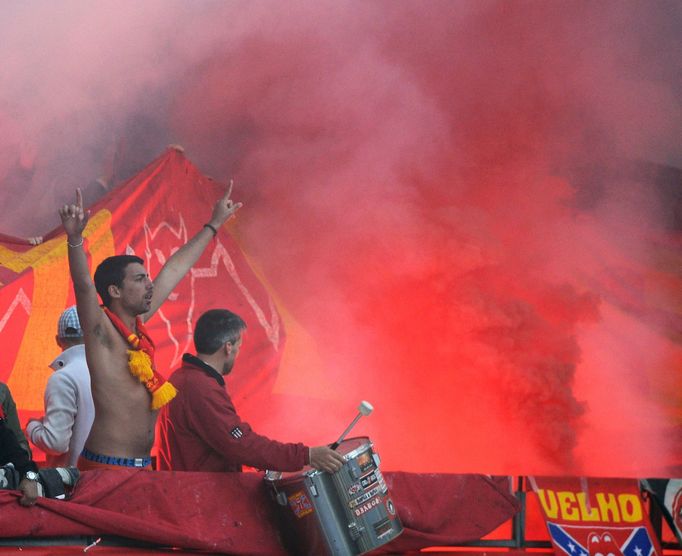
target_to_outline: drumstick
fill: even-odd
[[[338,447],[345,437],[355,425],[362,416],[367,416],[371,414],[373,410],[373,405],[366,401],[361,401],[361,402],[358,408],[359,412],[351,423],[341,435],[338,440],[329,447],[334,450]]]

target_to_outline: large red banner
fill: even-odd
[[[201,313],[210,308],[227,308],[241,315],[247,323],[246,346],[239,361],[240,371],[231,381],[232,396],[238,399],[269,392],[284,348],[284,333],[279,316],[271,298],[250,267],[235,241],[224,227],[148,325],[157,346],[157,367],[166,377],[178,364],[184,351],[193,351],[192,336],[193,324]],[[84,234],[91,271],[106,257],[116,254],[134,254],[142,257],[153,279],[169,256],[198,231],[210,216],[213,205],[224,192],[224,186],[203,175],[179,150],[171,148],[132,179],[122,184],[90,208],[90,220]],[[65,307],[75,303],[68,267],[65,236],[59,227],[47,235],[44,242],[36,246],[5,236],[0,236],[0,355],[0,381],[7,382],[19,408],[30,412],[42,410],[44,387],[51,371],[47,365],[60,352],[55,340],[58,317]],[[233,195],[238,199],[237,186]]]

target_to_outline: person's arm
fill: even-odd
[[[76,192],[76,204],[65,205],[58,210],[67,238],[69,267],[77,304],[78,314],[81,326],[86,336],[98,332],[103,333],[103,327],[96,326],[104,319],[104,314],[100,308],[99,301],[95,286],[90,274],[87,257],[83,246],[84,240],[82,235],[88,221],[88,214],[83,207],[83,197],[79,187]]]
[[[301,443],[283,443],[255,433],[248,424],[240,419],[226,392],[212,389],[210,392],[194,390],[192,395],[197,397],[196,403],[192,402],[188,406],[194,409],[188,420],[198,436],[231,463],[251,466],[256,468],[283,471],[296,471],[309,463],[318,468],[331,472],[337,471],[344,461],[341,455],[327,447],[309,448]]]
[[[19,444],[12,430],[8,427],[7,423],[4,419],[0,419],[0,466],[11,462],[19,473],[23,476],[29,470],[38,471],[36,466]]]
[[[14,434],[9,428],[5,420],[0,418],[0,464],[12,463],[22,479],[18,487],[22,494],[20,499],[20,503],[25,506],[33,505],[38,496],[38,486],[35,481],[31,481],[25,478],[26,472],[31,471],[37,472],[39,467],[30,459],[26,453],[20,446]]]
[[[33,457],[27,440],[22,430],[15,402],[8,387],[3,384],[0,388],[2,388],[4,394],[2,404],[5,416],[6,424],[10,430],[14,433],[16,439],[20,446],[26,453],[29,458]]]
[[[69,377],[57,371],[49,378],[44,395],[45,415],[42,419],[30,419],[26,427],[26,432],[32,443],[49,455],[61,455],[68,451],[77,410],[77,394],[75,386]]]
[[[142,317],[145,322],[153,315],[172,292],[176,286],[196,262],[222,225],[241,207],[243,203],[234,203],[230,198],[233,184],[231,180],[230,186],[226,193],[215,205],[210,219],[205,226],[182,247],[171,256],[165,264],[154,281],[154,289],[151,306],[148,312]]]

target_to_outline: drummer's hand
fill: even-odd
[[[310,449],[310,465],[317,469],[331,473],[334,473],[340,469],[345,461],[343,457],[339,453],[325,445],[324,446],[312,447]]]

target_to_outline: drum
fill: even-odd
[[[366,436],[344,440],[336,450],[347,460],[337,473],[331,474],[308,467],[294,473],[267,472],[265,478],[266,483],[276,501],[284,540],[289,550],[296,554],[343,556],[352,556],[365,553],[389,542],[402,533],[402,525],[379,467],[380,461],[371,441]]]

